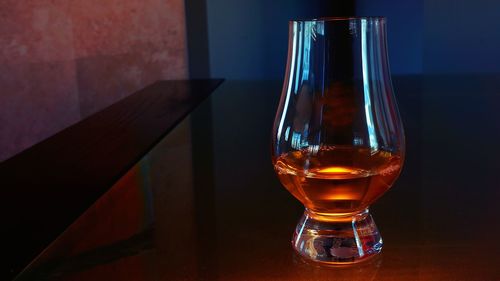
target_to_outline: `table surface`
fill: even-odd
[[[217,90],[135,165],[18,276],[17,280],[500,280],[500,233],[498,203],[500,199],[499,151],[496,147],[500,141],[500,76],[403,76],[394,78],[396,93],[406,132],[407,156],[402,174],[390,191],[371,207],[371,211],[384,239],[382,254],[367,262],[348,267],[322,267],[304,262],[291,249],[290,238],[304,208],[279,184],[270,160],[270,133],[282,83],[270,81],[226,81]]]

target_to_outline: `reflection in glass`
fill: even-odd
[[[404,159],[404,139],[403,130],[393,93],[387,57],[385,19],[378,17],[364,18],[332,18],[304,21],[291,21],[289,29],[289,44],[287,70],[281,98],[274,125],[272,138],[273,144],[272,153],[274,166],[281,183],[307,208],[294,233],[293,246],[298,253],[311,260],[327,263],[350,263],[360,261],[380,252],[382,245],[382,239],[368,210],[369,206],[390,188],[399,175]]]

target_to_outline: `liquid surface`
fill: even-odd
[[[361,211],[366,208],[385,192],[395,181],[401,170],[401,158],[386,151],[378,151],[374,152],[364,148],[340,147],[329,146],[320,148],[318,152],[310,152],[306,150],[295,151],[280,155],[275,161],[275,169],[282,184],[299,200],[310,210],[322,213],[349,213]]]

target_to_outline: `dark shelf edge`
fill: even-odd
[[[3,184],[0,190],[2,228],[1,233],[6,245],[3,250],[4,264],[0,273],[2,280],[13,277],[18,273],[133,166],[212,93],[224,81],[220,79],[193,79],[191,80],[159,81],[133,94],[16,155],[0,163],[0,175]]]

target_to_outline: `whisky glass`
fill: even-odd
[[[399,175],[403,164],[405,146],[403,129],[393,91],[388,60],[386,37],[386,19],[382,17],[351,17],[347,18],[329,18],[289,21],[288,56],[284,83],[272,133],[272,158],[275,170],[281,182],[291,194],[305,206],[305,211],[297,226],[292,239],[293,248],[307,260],[330,264],[347,264],[362,261],[379,253],[382,248],[382,238],[367,208],[391,187]]]

